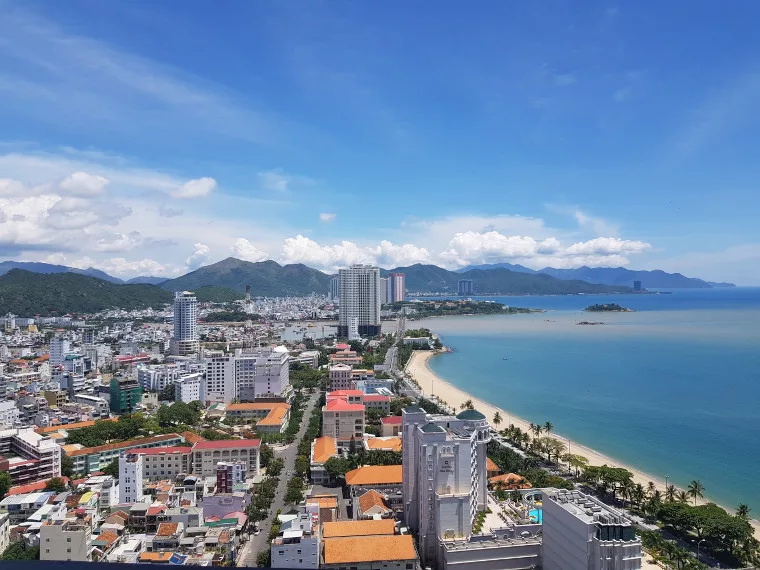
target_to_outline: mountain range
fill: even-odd
[[[105,272],[92,267],[83,269],[54,264],[38,262],[26,262],[4,261],[0,263],[0,277],[13,269],[20,269],[36,273],[48,274],[63,273],[75,273],[98,278],[112,283],[121,284],[158,284],[167,280],[167,277],[139,276],[125,281],[116,277],[111,276]]]
[[[641,281],[643,288],[698,288],[735,287],[732,283],[705,281],[701,279],[687,277],[679,273],[667,273],[661,270],[641,271],[627,269],[622,267],[612,268],[600,267],[592,268],[585,266],[574,269],[560,269],[548,267],[540,270],[534,270],[518,264],[500,263],[496,264],[475,265],[463,268],[456,272],[463,273],[476,269],[482,270],[507,269],[516,272],[531,274],[543,273],[559,279],[573,279],[598,284],[632,286],[634,281]]]

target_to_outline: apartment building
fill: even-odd
[[[174,380],[175,390],[175,401],[180,401],[186,403],[196,401],[205,402],[205,397],[203,388],[204,384],[204,378],[202,373],[197,372],[183,375]]]
[[[89,515],[78,514],[75,518],[54,519],[45,521],[40,528],[40,561],[63,561],[86,562],[92,561],[92,521]]]
[[[194,444],[192,454],[193,473],[204,477],[216,475],[217,464],[221,462],[227,463],[240,461],[246,465],[246,477],[254,477],[260,475],[260,459],[259,452],[261,443],[259,439],[246,439],[244,440],[228,440],[199,442]]]
[[[365,265],[353,265],[348,268],[339,269],[339,295],[340,299],[339,314],[339,321],[337,333],[338,337],[349,337],[349,330],[353,320],[356,323],[359,335],[373,337],[380,334],[380,311],[381,307],[380,290],[380,270],[376,267]]]
[[[144,492],[143,487],[143,458],[140,454],[128,452],[119,456],[119,499],[120,503],[128,504],[140,502]]]
[[[185,356],[198,353],[199,349],[197,318],[197,299],[191,292],[185,291],[175,292],[173,311],[174,315],[173,321],[174,331],[172,342],[172,354],[179,356]]]
[[[352,367],[347,364],[338,363],[330,366],[329,371],[330,390],[349,390],[353,388],[352,381]]]
[[[323,427],[323,436],[332,437],[339,449],[348,448],[353,440],[360,446],[363,438],[365,423],[365,408],[363,404],[349,402],[349,397],[336,397],[328,400],[322,409]]]
[[[102,470],[123,453],[140,449],[180,446],[184,441],[179,434],[163,434],[155,436],[147,437],[116,443],[87,448],[79,446],[66,446],[66,454],[72,459],[74,473],[84,475]]]
[[[61,475],[61,448],[53,439],[36,433],[32,427],[0,431],[0,456],[9,456],[0,462],[0,471],[8,471],[15,486],[41,480],[47,480]]]
[[[279,534],[271,541],[270,551],[271,555],[271,568],[300,569],[314,569],[319,568],[321,539],[319,529],[319,513],[304,509],[293,518],[282,523]]]
[[[186,446],[173,446],[171,447],[159,447],[135,450],[134,453],[138,454],[142,457],[143,473],[143,478],[147,480],[172,479],[181,474],[190,474],[192,465],[192,447]]]
[[[19,423],[20,413],[14,401],[10,400],[0,402],[0,425],[11,427]]]

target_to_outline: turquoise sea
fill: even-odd
[[[556,432],[661,479],[666,479],[684,489],[692,479],[702,480],[708,498],[729,508],[747,502],[756,518],[760,513],[760,288],[737,288],[733,289],[675,290],[669,295],[642,295],[523,297],[488,297],[509,305],[548,309],[545,314],[451,317],[413,322],[410,326],[426,326],[441,336],[443,342],[455,351],[430,360],[431,369],[442,378],[531,422],[552,421]],[[586,313],[582,310],[591,304],[612,302],[634,309],[634,313]],[[602,326],[577,325],[583,321],[604,321]]]

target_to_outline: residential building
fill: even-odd
[[[180,401],[186,403],[196,401],[205,402],[205,396],[203,391],[204,381],[203,373],[198,372],[184,375],[174,380],[175,390],[175,401]]]
[[[468,279],[459,279],[458,282],[458,296],[468,296],[473,294],[474,290],[473,281]]]
[[[10,527],[9,516],[7,512],[5,513],[0,513],[0,552],[5,552],[10,542]]]
[[[386,466],[374,465],[367,465],[347,472],[345,476],[346,485],[354,508],[354,518],[358,517],[359,512],[358,505],[359,498],[367,492],[373,490],[383,495],[387,504],[400,519],[404,508],[402,489],[402,474],[403,470],[401,465],[390,465]]]
[[[172,343],[172,354],[179,356],[183,356],[199,353],[199,347],[197,321],[197,299],[192,292],[185,291],[175,292],[174,303],[174,316],[173,320],[174,332]]]
[[[142,388],[137,381],[126,377],[119,377],[115,376],[111,379],[109,392],[110,396],[110,405],[111,411],[117,414],[126,413],[131,413],[141,403]]]
[[[289,362],[296,362],[304,364],[314,369],[317,369],[319,365],[319,360],[320,352],[317,350],[307,350],[303,351],[296,356],[291,356]]]
[[[331,277],[328,291],[328,299],[333,302],[339,302],[339,284],[340,282],[338,277],[334,276]]]
[[[87,562],[92,561],[92,522],[90,516],[79,512],[74,519],[68,518],[53,519],[45,521],[40,528],[40,561],[64,561]]]
[[[355,518],[361,520],[366,519],[389,518],[393,517],[394,513],[387,500],[384,495],[373,489],[371,489],[358,497],[358,501],[353,505],[357,515]]]
[[[394,272],[388,274],[389,287],[388,302],[391,303],[401,302],[405,301],[405,273]]]
[[[49,361],[51,368],[54,368],[63,365],[66,354],[70,353],[71,350],[70,341],[64,338],[58,337],[52,339],[50,343],[50,356]]]
[[[414,570],[419,569],[419,561],[412,536],[396,534],[394,520],[373,520],[324,523],[322,528],[324,547],[320,567],[328,569],[353,568],[357,570],[379,570],[383,569]]]
[[[335,440],[328,436],[322,436],[314,440],[311,445],[310,458],[310,478],[313,483],[320,484],[324,484],[329,483],[330,477],[323,465],[332,457],[338,457],[338,452]]]
[[[242,440],[229,440],[196,442],[193,447],[193,473],[204,477],[216,476],[216,467],[218,463],[240,461],[245,464],[248,478],[260,475],[260,460],[259,456],[260,444],[260,439],[244,439]]]
[[[61,448],[52,438],[37,434],[32,427],[0,431],[0,471],[9,472],[14,485],[19,485],[41,480],[47,480],[61,475]]]
[[[75,402],[91,406],[94,410],[96,415],[102,418],[108,418],[110,415],[110,407],[109,402],[104,399],[103,398],[86,394],[74,394],[72,400]]]
[[[143,472],[143,478],[146,480],[175,479],[179,474],[187,474],[191,473],[192,459],[192,447],[184,446],[176,446],[172,447],[157,447],[145,449],[136,449],[131,452],[142,456]]]
[[[279,534],[271,541],[271,568],[303,569],[319,568],[320,552],[319,513],[304,508],[295,518],[282,523]]]
[[[236,375],[236,360],[234,355],[224,355],[222,356],[214,356],[206,360],[206,371],[205,378],[204,393],[207,403],[230,403],[239,396],[239,392]]]
[[[385,395],[374,394],[363,395],[363,402],[367,410],[372,409],[376,409],[385,414],[390,413],[390,397]]]
[[[356,365],[361,365],[363,361],[362,357],[358,355],[355,351],[344,349],[329,355],[329,360],[331,364],[343,364],[351,366]]]
[[[486,464],[486,447],[490,439],[489,427],[484,415],[475,410],[465,410],[456,416],[432,416],[414,405],[402,411],[403,467],[403,503],[406,524],[418,537],[421,558],[425,566],[439,567],[443,565],[440,543],[446,540],[467,540],[473,535],[472,524],[478,512],[486,509],[487,493]]]
[[[233,462],[220,462],[216,464],[217,493],[232,493],[235,485],[244,481],[246,475],[247,465],[241,461]]]
[[[0,514],[4,513],[8,515],[10,525],[15,525],[26,520],[32,515],[45,505],[57,494],[53,492],[34,492],[32,493],[8,496],[3,499],[0,503]]]
[[[150,366],[142,364],[137,367],[137,378],[144,391],[150,391],[159,392],[179,378],[182,372],[179,366],[175,364],[167,364],[160,366]]]
[[[290,405],[282,402],[274,402],[266,403],[263,402],[259,403],[245,403],[229,404],[226,408],[225,415],[230,418],[256,421],[256,426],[258,431],[268,433],[280,433],[284,431],[287,425],[290,413]]]
[[[543,531],[543,569],[548,570],[633,570],[642,568],[641,540],[636,536],[633,524],[625,515],[595,498],[577,491],[553,490],[544,491],[542,505]]]
[[[137,453],[129,452],[122,454],[119,458],[119,502],[125,504],[140,502],[143,495],[143,456]]]
[[[146,544],[148,552],[169,554],[179,548],[180,542],[184,535],[185,527],[182,522],[161,522],[158,526],[155,535],[147,539]]]
[[[48,403],[48,407],[55,407],[59,408],[63,406],[68,400],[68,396],[66,391],[62,390],[46,390],[41,393]]]
[[[337,397],[329,400],[322,408],[323,426],[323,435],[333,438],[339,448],[344,449],[349,447],[352,440],[360,444],[363,437],[365,424],[365,408],[363,404],[357,403],[349,403],[348,398]]]
[[[0,401],[0,425],[11,427],[19,423],[20,415],[19,409],[16,406],[15,402],[11,400]]]
[[[641,292],[642,290],[642,282],[639,280],[634,280],[633,284],[633,288],[635,292]]]
[[[402,420],[402,416],[388,416],[381,419],[381,437],[392,437],[399,436],[401,432]]]
[[[348,390],[353,388],[352,381],[353,380],[352,373],[352,367],[347,364],[340,363],[329,366],[329,372],[330,390]]]
[[[377,267],[366,265],[353,265],[348,268],[339,270],[339,294],[340,298],[339,317],[337,336],[342,337],[348,337],[351,320],[356,319],[358,323],[358,333],[362,336],[374,337],[380,334],[380,273]]]
[[[72,460],[74,473],[84,475],[103,470],[107,466],[124,452],[135,451],[141,449],[145,449],[178,446],[183,444],[183,438],[177,434],[163,434],[161,435],[153,436],[87,448],[75,445],[65,446],[65,452]]]
[[[290,394],[289,371],[289,353],[283,345],[276,347],[258,348],[246,353],[238,348],[235,354],[235,372],[238,389],[238,398],[243,401],[253,401],[259,398],[287,398]]]
[[[385,395],[393,393],[393,380],[389,378],[387,379],[379,379],[374,377],[374,375],[362,375],[358,380],[354,374],[353,384],[353,388],[361,391],[365,394],[376,394],[381,393]]]
[[[381,306],[392,302],[391,284],[389,278],[380,278],[380,300]]]

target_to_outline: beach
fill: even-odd
[[[499,412],[502,418],[502,423],[496,428],[500,430],[512,424],[526,432],[530,433],[530,423],[513,413],[488,403],[443,380],[432,371],[429,366],[429,359],[443,352],[425,351],[414,351],[406,367],[406,371],[418,384],[426,397],[435,396],[453,408],[458,410],[463,402],[471,400],[475,408],[486,416],[490,424],[495,414]],[[651,481],[665,495],[666,482],[659,479],[574,441],[569,440],[560,433],[552,432],[551,436],[564,442],[568,448],[568,452],[586,457],[591,465],[606,465],[625,468],[633,474],[633,481],[640,484],[646,488]],[[755,538],[760,539],[760,522],[754,519],[750,522],[754,529]],[[698,500],[698,504],[709,502],[709,496],[704,500]]]

